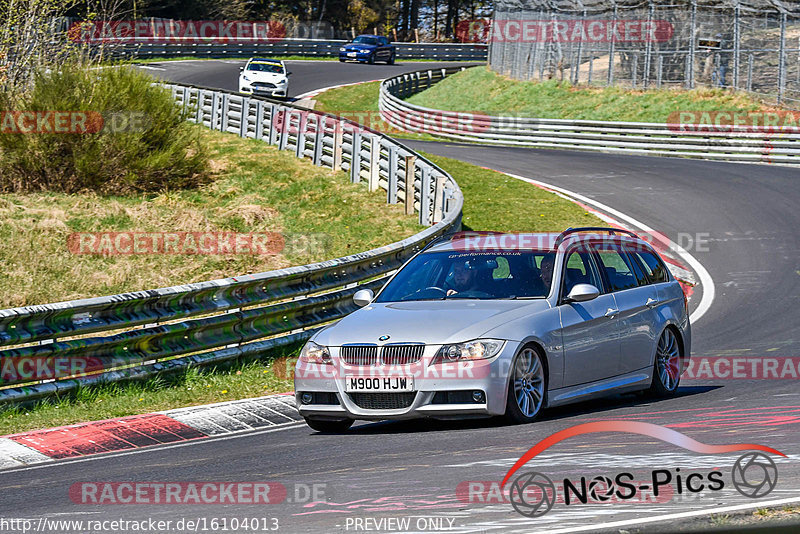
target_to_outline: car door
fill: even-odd
[[[593,382],[619,374],[620,345],[618,331],[617,308],[614,295],[605,288],[591,250],[585,245],[580,245],[567,251],[561,271],[559,307],[564,357],[564,386],[571,386]],[[578,283],[592,284],[600,290],[601,294],[595,299],[583,302],[563,302],[571,289]]]
[[[622,242],[605,242],[595,246],[599,263],[609,285],[612,289],[619,312],[618,323],[620,334],[620,373],[624,374],[648,368],[651,364],[652,352],[659,334],[657,317],[658,291],[654,285],[650,284],[641,267],[629,254]]]
[[[390,54],[390,50],[388,46],[388,40],[384,37],[378,37],[378,45],[377,56],[383,59],[388,59]]]

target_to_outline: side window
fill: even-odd
[[[651,283],[656,283],[667,282],[669,278],[665,267],[663,263],[654,253],[644,250],[636,251],[631,253],[632,256],[639,261]]]
[[[511,278],[511,273],[509,263],[507,258],[503,256],[497,256],[495,260],[497,262],[497,266],[492,272],[492,277],[494,280],[503,279],[507,279]]]
[[[623,246],[628,262],[631,266],[636,279],[639,286],[648,285],[651,283],[650,279],[645,273],[645,271],[638,259],[634,257],[631,251],[628,247]]]
[[[611,247],[606,246],[597,250],[598,255],[601,265],[601,269],[603,269],[612,291],[616,291],[638,287],[637,281],[627,258],[617,250]]]
[[[593,285],[602,291],[602,286],[591,258],[591,254],[585,249],[579,248],[568,252],[565,259],[563,277],[564,282],[563,287],[563,296],[568,295],[575,285],[583,283]]]

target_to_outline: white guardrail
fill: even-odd
[[[682,131],[681,126],[655,123],[620,122],[492,116],[471,112],[456,112],[432,109],[408,103],[404,99],[428,88],[465,67],[420,70],[383,80],[380,88],[379,107],[384,120],[397,129],[412,132],[424,132],[447,139],[496,145],[588,150],[617,153],[684,157],[734,162],[765,163],[792,166],[800,166],[800,135],[790,128],[767,131],[754,131],[746,126],[722,127],[688,127],[698,131]]]
[[[178,57],[186,56],[201,58],[237,58],[266,55],[317,57],[338,57],[339,48],[350,41],[342,40],[330,40],[285,38],[272,41],[256,42],[245,40],[227,39],[223,42],[216,43],[178,42],[144,42],[117,44],[110,42],[104,45],[104,52],[116,58],[135,59]],[[477,43],[417,43],[395,42],[396,56],[399,60],[426,59],[445,61],[486,61],[488,56],[488,45]]]
[[[316,165],[347,172],[353,182],[365,182],[370,190],[385,189],[388,203],[404,204],[406,214],[419,213],[419,223],[430,227],[406,239],[369,251],[305,266],[153,290],[49,304],[0,310],[0,367],[38,372],[4,373],[0,385],[0,402],[29,400],[64,393],[86,384],[144,378],[163,372],[246,357],[254,358],[276,347],[308,339],[319,326],[344,316],[357,308],[351,298],[358,288],[379,289],[393,271],[435,238],[460,229],[463,196],[456,182],[442,169],[389,137],[338,117],[298,107],[221,91],[176,84],[165,84],[178,103],[190,113],[192,120],[213,129],[257,139],[310,160]],[[84,370],[79,377],[74,374],[75,368]]]

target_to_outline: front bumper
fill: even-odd
[[[355,55],[349,55],[353,52],[339,52],[339,59],[345,61],[367,61],[372,53],[368,51],[366,52],[356,52]]]
[[[274,88],[254,87],[249,84],[240,84],[239,92],[243,94],[248,94],[256,96],[279,97],[286,97],[288,94],[288,84],[282,86],[278,86]]]
[[[444,418],[463,418],[505,414],[509,369],[519,343],[508,341],[501,352],[493,360],[429,365],[439,346],[428,345],[421,361],[400,368],[396,366],[348,366],[338,356],[338,347],[329,347],[335,364],[329,365],[310,364],[298,361],[295,371],[295,391],[297,409],[304,418],[329,419],[395,420],[425,417]],[[362,397],[345,391],[346,376],[363,376],[382,377],[409,376],[414,378],[414,391],[404,395],[404,407],[389,409],[364,407],[381,402],[364,402],[378,397]],[[476,402],[471,397],[471,392],[483,391],[483,402]],[[312,393],[313,402],[303,403],[302,397],[304,393]],[[382,393],[364,393],[360,395],[383,395]],[[398,398],[380,397],[396,402]],[[384,395],[397,395],[393,392]]]

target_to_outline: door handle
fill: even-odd
[[[605,317],[612,318],[620,311],[618,309],[608,308],[605,314]]]
[[[659,303],[658,299],[648,298],[645,304],[648,308],[653,308],[659,304]]]

